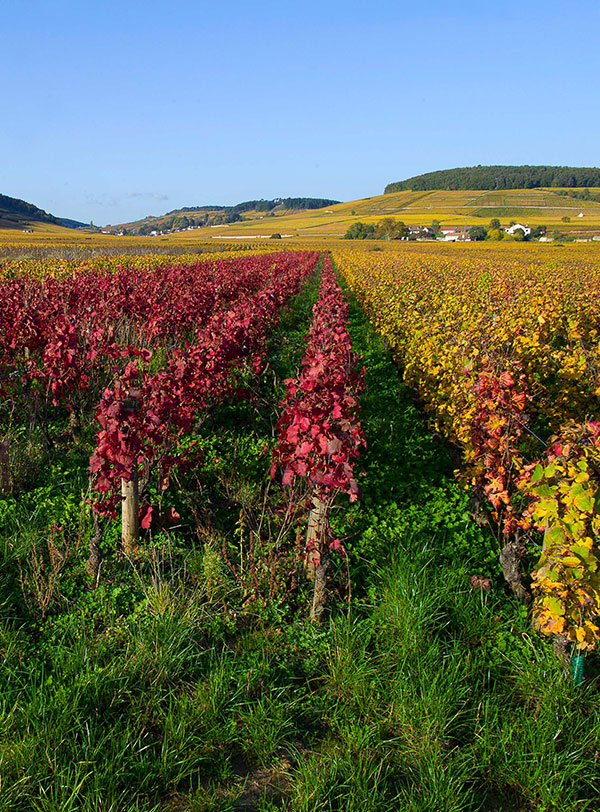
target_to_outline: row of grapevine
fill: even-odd
[[[127,270],[135,275],[139,272],[154,270],[174,265],[185,266],[197,265],[205,262],[211,264],[221,260],[227,260],[242,255],[247,257],[277,253],[280,249],[272,245],[266,246],[255,246],[251,248],[235,245],[224,251],[206,251],[200,254],[179,252],[175,254],[150,253],[139,256],[133,254],[101,255],[86,259],[67,259],[48,256],[43,244],[39,246],[27,245],[28,257],[15,259],[0,259],[0,279],[20,277],[35,277],[39,279],[72,277],[90,271],[108,274]],[[14,245],[3,244],[3,254],[8,258],[11,248],[18,248]],[[36,248],[40,249],[40,258],[34,258]],[[18,252],[23,253],[23,245]]]
[[[295,266],[296,259],[283,255],[250,257],[185,264],[140,265],[135,271],[128,265],[109,268],[83,266],[80,272],[65,275],[38,277],[32,274],[0,276],[0,321],[5,327],[0,336],[0,391],[6,399],[17,401],[24,396],[38,419],[47,422],[49,410],[61,403],[75,416],[95,403],[106,383],[133,357],[150,358],[153,350],[182,346],[187,341],[194,341],[197,332],[213,314],[240,297],[259,291],[268,283],[275,267],[278,272]]]
[[[327,571],[332,551],[344,555],[344,549],[339,540],[331,537],[328,521],[329,512],[339,494],[347,494],[352,503],[360,496],[354,465],[366,443],[359,419],[359,395],[364,386],[364,369],[360,364],[360,359],[353,351],[348,329],[348,308],[329,256],[325,254],[322,280],[318,300],[313,309],[313,317],[303,358],[300,377],[286,381],[287,391],[278,425],[278,441],[273,451],[272,476],[282,470],[282,483],[291,488],[301,483],[308,484],[310,513],[306,547],[307,574],[315,583],[311,616],[318,621],[322,613],[326,596]]]
[[[161,499],[177,471],[203,466],[197,432],[209,409],[228,399],[248,396],[238,382],[265,369],[268,342],[282,307],[297,293],[317,264],[317,252],[280,253],[191,263],[89,263],[72,272],[49,275],[23,272],[0,274],[0,316],[7,327],[0,337],[0,388],[12,417],[2,426],[18,425],[45,432],[50,456],[76,442],[89,443],[92,418],[98,427],[89,465],[96,532],[90,542],[89,572],[97,575],[102,535],[120,512],[122,519],[121,550],[130,557],[138,555],[140,529],[167,527],[176,518]],[[310,513],[305,553],[306,573],[315,582],[312,615],[318,619],[325,603],[328,566],[346,555],[343,546],[330,530],[329,513],[342,494],[354,503],[360,496],[355,467],[365,442],[359,419],[359,400],[364,373],[348,334],[348,307],[329,256],[324,257],[321,283],[298,379],[288,380],[272,462],[272,477],[281,472],[282,494]],[[1,446],[9,453],[10,437],[4,433]]]
[[[600,315],[597,305],[600,292],[600,272],[597,263],[583,258],[555,265],[539,260],[464,258],[412,254],[371,256],[355,251],[340,251],[336,258],[348,283],[391,346],[402,367],[406,383],[418,391],[438,430],[461,448],[469,481],[489,503],[495,526],[499,528],[500,558],[506,578],[520,598],[529,597],[519,569],[523,556],[538,549],[542,555],[532,579],[534,620],[544,633],[562,635],[582,649],[596,647],[599,638],[600,590],[600,540],[597,499],[600,495],[600,425],[596,420],[600,405]]]
[[[98,497],[95,506],[99,513],[115,517],[124,483],[137,482],[141,474],[147,482],[152,472],[157,474],[161,490],[168,486],[170,472],[174,466],[184,466],[190,461],[177,446],[182,436],[189,431],[208,403],[219,403],[229,388],[232,369],[249,362],[259,369],[266,347],[266,342],[277,318],[278,311],[298,290],[315,265],[316,255],[306,254],[287,258],[258,292],[240,296],[229,309],[220,309],[196,333],[194,341],[169,353],[161,370],[153,369],[149,358],[141,357],[129,362],[112,386],[104,391],[96,415],[100,428],[90,464]],[[149,505],[142,516],[144,525],[151,521],[153,508]],[[137,534],[135,527],[129,538],[123,539],[129,552]]]
[[[77,273],[48,275],[9,272],[0,277],[0,320],[5,328],[0,335],[0,392],[2,396],[4,436],[0,437],[6,457],[9,453],[11,426],[26,423],[29,434],[37,425],[45,435],[48,450],[65,443],[64,418],[68,413],[72,438],[95,409],[100,429],[90,463],[97,513],[114,517],[124,495],[130,515],[123,527],[123,542],[127,552],[135,550],[139,517],[146,527],[152,519],[152,505],[144,504],[139,515],[139,499],[152,477],[158,477],[159,490],[167,487],[171,470],[197,460],[191,445],[185,454],[178,445],[206,406],[220,401],[232,383],[231,371],[248,363],[260,368],[267,340],[281,307],[295,295],[317,263],[318,254],[309,252],[237,257],[190,264],[164,262],[103,267],[100,263],[84,264]]]

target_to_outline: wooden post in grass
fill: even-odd
[[[136,556],[139,551],[139,486],[137,466],[134,465],[130,481],[121,480],[122,507],[122,548],[125,555],[129,557]]]
[[[9,442],[0,440],[0,493],[3,492],[7,493],[11,487],[11,477],[9,451],[10,449]]]
[[[329,565],[329,559],[328,555],[323,554],[319,563],[315,570],[313,598],[311,607],[310,620],[318,624],[320,623],[324,612],[327,596],[327,572]]]
[[[139,480],[136,455],[132,460],[131,478],[129,480],[121,479],[122,511],[122,550],[127,557],[135,557],[139,552]],[[139,399],[142,391],[129,389],[128,397],[124,399],[123,404],[124,410],[133,416],[139,409]],[[130,428],[129,424],[122,429],[125,434]]]
[[[313,506],[309,514],[306,541],[305,576],[310,581],[314,581],[316,569],[315,558],[318,558],[321,551],[321,545],[324,532],[325,504],[319,497],[313,495],[312,502]]]
[[[320,624],[325,607],[327,595],[327,571],[329,564],[329,559],[326,547],[326,529],[327,507],[325,502],[319,497],[315,495],[312,499],[312,508],[309,515],[306,543],[307,550],[305,565],[305,572],[307,579],[314,582],[313,596],[310,614],[310,620]]]

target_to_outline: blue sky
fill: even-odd
[[[72,0],[4,1],[0,29],[0,193],[25,199],[57,215],[103,224],[121,222],[186,206],[280,196],[317,196],[349,200],[381,193],[386,183],[426,171],[475,164],[542,164],[599,165],[600,95],[600,3],[584,0],[494,4],[470,2],[348,2],[307,0],[294,4],[274,0],[178,3],[132,0],[79,3]]]

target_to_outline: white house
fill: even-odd
[[[523,231],[524,235],[527,236],[531,233],[531,228],[518,223],[511,226],[506,229],[506,233],[513,235],[515,231],[519,229]]]
[[[440,232],[444,239],[444,241],[449,241],[453,242],[460,241],[465,241],[469,239],[468,231],[461,230],[457,227],[440,228]]]

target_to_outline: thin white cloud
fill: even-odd
[[[94,205],[112,207],[116,207],[120,205],[120,201],[117,197],[106,195],[99,195],[87,194],[85,198],[86,204],[90,205]]]
[[[167,200],[169,196],[163,193],[153,192],[127,192],[127,198],[139,198],[159,200]]]

